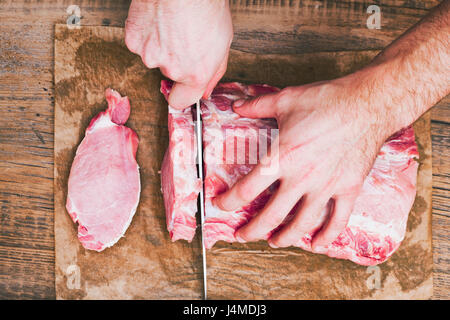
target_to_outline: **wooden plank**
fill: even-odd
[[[384,1],[378,4],[382,11],[381,28],[377,30],[367,28],[366,23],[368,17],[367,8],[370,4],[361,1],[249,1],[231,0],[231,6],[235,35],[233,47],[239,50],[257,53],[304,53],[324,51],[373,50],[381,50],[422,17],[428,8],[432,7],[438,3],[437,1],[413,2]]]
[[[0,299],[11,299],[15,298],[26,299],[50,299],[54,298],[54,282],[50,281],[48,274],[53,273],[54,254],[53,250],[29,248],[11,243],[7,243],[7,245],[0,245],[0,263],[1,267],[0,280]],[[35,226],[29,222],[17,227],[23,231],[28,230],[32,232]],[[29,212],[28,216],[32,215]]]
[[[438,122],[432,122],[432,137],[433,159],[433,212],[437,214],[444,215],[450,217],[450,123]]]
[[[434,267],[434,292],[433,299],[450,299],[450,222],[450,218],[446,216],[441,216],[437,214],[433,214],[433,222],[432,229],[433,227]]]
[[[10,220],[16,216],[23,220],[23,224],[0,224],[0,246],[7,249],[1,251],[0,258],[14,259],[24,264],[19,268],[13,268],[0,262],[0,291],[3,298],[54,298],[53,281],[53,261],[49,258],[47,266],[37,271],[25,267],[29,262],[21,260],[22,244],[25,249],[33,243],[33,239],[42,239],[38,244],[51,257],[53,253],[46,248],[53,240],[53,207],[49,208],[45,205],[52,201],[53,193],[52,183],[48,178],[53,172],[52,148],[53,148],[53,29],[54,23],[64,23],[67,18],[66,8],[74,2],[70,0],[45,2],[35,0],[23,1],[8,0],[0,2],[0,109],[3,115],[0,119],[0,147],[1,179],[9,181],[0,183],[1,221]],[[281,1],[286,8],[276,12],[279,21],[286,25],[285,35],[292,38],[286,42],[288,50],[298,52],[312,50],[324,51],[339,48],[348,49],[345,45],[347,39],[354,49],[363,50],[373,48],[380,49],[424,15],[428,10],[440,1],[428,0],[424,1],[392,0],[382,2],[383,25],[382,30],[364,30],[368,2],[364,1],[332,1],[301,1],[302,8],[294,20],[286,17],[287,6],[300,5],[299,1]],[[248,39],[258,36],[264,38],[260,44],[256,44],[256,50],[260,50],[272,35],[275,41],[281,37],[271,33],[263,34],[245,26],[245,20],[252,11],[252,7],[265,4],[258,14],[263,18],[273,1],[232,1],[233,15],[236,19],[234,48],[240,48],[245,51],[252,51],[255,44]],[[83,25],[100,25],[123,26],[130,1],[95,1],[81,0],[77,2],[81,9]],[[448,182],[448,145],[438,145],[433,139],[433,180],[439,184]],[[448,102],[444,108],[440,106],[432,111],[433,121],[449,122]],[[435,259],[438,277],[448,264],[440,269],[439,265],[449,253],[449,249],[443,250],[435,246]],[[436,292],[449,292],[449,286],[435,281]],[[44,233],[35,222],[43,220],[48,224]],[[282,50],[283,45],[269,46],[272,51]],[[7,163],[13,156],[20,165]],[[356,40],[364,36],[372,40],[361,40],[360,45]],[[433,225],[436,231],[443,220],[439,221]],[[11,199],[13,192],[22,195]],[[14,246],[4,245],[13,240]],[[332,39],[337,33],[341,34],[338,38]],[[439,247],[445,242],[437,242]],[[35,177],[30,181],[30,174]],[[43,206],[42,197],[46,198]]]
[[[447,96],[434,106],[432,110],[432,120],[438,122],[443,122],[449,124],[450,124],[450,96]]]

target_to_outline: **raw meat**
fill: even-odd
[[[197,198],[201,188],[201,181],[197,178],[196,157],[197,149],[195,141],[193,116],[190,108],[186,109],[182,111],[174,109],[169,106],[168,122],[169,134],[169,145],[163,160],[161,172],[161,181],[165,207],[166,211],[166,221],[168,230],[172,241],[183,239],[190,242],[194,238],[196,227]],[[162,81],[161,92],[167,97],[172,83]]]
[[[277,187],[276,184],[270,187],[249,205],[233,212],[222,211],[212,205],[211,199],[225,191],[241,178],[251,171],[258,161],[259,149],[250,151],[250,146],[261,146],[260,140],[265,140],[265,145],[270,146],[273,130],[278,128],[275,119],[250,119],[241,117],[232,111],[231,106],[233,100],[256,96],[266,93],[277,91],[278,89],[264,85],[257,85],[245,86],[238,83],[224,83],[217,86],[209,99],[201,101],[203,128],[204,161],[205,179],[205,222],[204,226],[205,246],[210,249],[216,241],[223,240],[229,242],[235,242],[234,232],[249,220],[256,213],[261,210]]]
[[[66,207],[70,216],[74,222],[78,224],[78,237],[83,246],[87,249],[101,251],[115,244],[124,234],[131,222],[139,202],[140,190],[140,183],[139,168],[135,158],[139,142],[138,137],[134,131],[124,125],[130,115],[130,105],[127,97],[121,97],[119,93],[111,89],[106,89],[105,94],[109,108],[92,119],[86,131],[85,136],[78,148],[71,169],[68,184],[68,191]]]
[[[413,128],[409,127],[398,132],[387,140],[379,152],[373,167],[366,178],[361,192],[357,199],[347,227],[330,246],[318,248],[313,252],[326,254],[332,257],[350,260],[362,265],[375,265],[383,262],[395,252],[404,238],[408,217],[416,195],[416,183],[418,164],[416,160],[419,156]],[[310,250],[311,237],[305,237],[299,241],[299,247]]]
[[[205,181],[205,222],[204,233],[206,247],[210,248],[219,240],[230,242],[236,241],[234,234],[237,229],[249,221],[265,204],[278,187],[276,182],[250,204],[243,208],[230,212],[223,211],[212,205],[211,199],[229,188],[255,166],[261,144],[258,145],[258,152],[249,151],[250,142],[265,136],[268,146],[273,138],[272,132],[276,127],[276,122],[272,119],[251,119],[243,118],[234,113],[231,108],[232,102],[240,98],[251,97],[279,89],[263,85],[251,85],[247,86],[237,83],[218,84],[210,98],[201,101],[203,122],[203,134]],[[413,128],[409,127],[392,136],[382,147],[372,169],[366,179],[351,216],[347,227],[332,244],[326,247],[316,248],[315,252],[342,259],[347,259],[362,265],[375,265],[385,261],[397,249],[404,237],[409,213],[415,197],[416,178],[418,165],[414,158],[418,157],[417,145],[415,144]],[[310,243],[314,233],[299,239],[297,246],[312,252]],[[317,222],[317,231],[328,213],[324,209],[322,221]],[[333,206],[331,200],[327,210]]]

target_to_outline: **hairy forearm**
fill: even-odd
[[[365,96],[373,117],[377,117],[377,126],[381,123],[385,134],[389,135],[400,129],[409,125],[440,100],[450,93],[450,1],[448,0],[442,3],[427,16],[381,52],[370,65],[354,75],[366,92]]]

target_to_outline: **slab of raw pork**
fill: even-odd
[[[233,112],[231,106],[233,101],[241,98],[252,97],[279,89],[263,85],[251,85],[247,86],[237,83],[218,84],[209,99],[202,100],[203,134],[205,181],[205,222],[204,233],[206,246],[210,248],[219,240],[230,242],[236,241],[234,234],[237,229],[249,221],[265,204],[278,187],[276,183],[271,186],[249,205],[231,212],[225,212],[212,205],[211,199],[229,188],[238,180],[252,169],[256,163],[254,150],[250,153],[250,145],[254,145],[253,141],[267,141],[268,146],[273,137],[272,130],[276,128],[276,121],[269,119],[251,119],[243,118]],[[408,216],[415,197],[416,178],[418,165],[414,158],[418,157],[417,145],[415,144],[413,128],[409,127],[399,132],[386,141],[379,153],[372,169],[366,179],[351,216],[347,227],[331,245],[317,248],[315,252],[342,259],[347,259],[362,265],[374,265],[383,262],[397,249],[404,237]],[[312,252],[310,244],[313,234],[299,239],[297,246]],[[318,229],[324,221],[317,221]],[[262,145],[258,145],[257,156]],[[325,219],[327,211],[321,215]]]
[[[139,202],[140,190],[140,183],[139,168],[135,158],[139,141],[135,132],[124,125],[130,115],[130,105],[127,97],[121,97],[119,93],[111,89],[106,89],[105,94],[109,108],[92,119],[86,131],[84,138],[78,147],[72,165],[68,182],[68,191],[66,207],[73,221],[78,224],[78,237],[83,246],[87,249],[101,251],[115,244],[124,234],[131,222]]]
[[[197,177],[196,157],[197,149],[195,141],[193,116],[190,108],[186,109],[182,111],[174,109],[169,106],[168,122],[169,136],[169,145],[163,160],[161,172],[161,181],[166,213],[166,221],[168,230],[173,241],[183,239],[190,242],[194,238],[196,227],[197,198],[201,188],[201,181]],[[167,99],[172,83],[163,81],[161,87],[161,91]]]

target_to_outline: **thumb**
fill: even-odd
[[[244,117],[251,118],[275,118],[277,113],[276,99],[277,93],[272,93],[263,95],[247,100],[242,99],[238,100],[233,103],[233,110],[240,115]]]
[[[182,83],[176,82],[173,86],[169,95],[168,100],[170,106],[176,109],[183,109],[188,107],[197,102],[202,96],[205,91],[205,87],[197,87]]]

